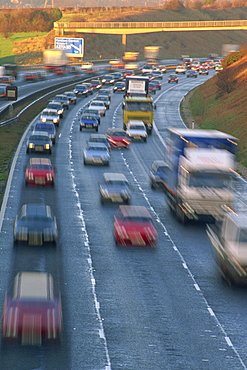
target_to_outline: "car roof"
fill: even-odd
[[[139,125],[145,127],[145,125],[143,121],[139,120],[133,120],[132,122],[132,120],[128,122],[128,126],[137,125]]]
[[[115,173],[111,172],[107,172],[103,174],[104,180],[108,182],[109,181],[122,181],[126,182],[128,181],[126,177],[123,173]]]
[[[120,207],[119,205],[119,210],[123,215],[125,217],[149,217],[151,220],[151,216],[146,208],[147,207],[141,206],[125,206],[121,205]]]
[[[34,130],[30,136],[30,137],[35,136],[40,136],[47,137],[49,140],[49,134],[45,131],[36,131]]]
[[[110,134],[114,134],[114,132],[118,132],[125,133],[127,132],[123,129],[119,128],[110,128],[107,130],[107,134],[112,133]]]
[[[104,149],[102,148],[107,148],[107,147],[104,143],[94,142],[88,142],[88,148],[93,147],[98,147]]]
[[[51,162],[51,160],[47,158],[30,158],[29,163],[31,165],[36,165],[40,164],[45,165],[52,165]]]
[[[57,114],[57,110],[55,109],[46,108],[44,109],[43,110],[41,113],[49,113],[49,112]]]
[[[50,273],[32,272],[19,272],[16,276],[14,281],[13,298],[26,299],[40,299],[45,300],[54,299],[53,284],[53,279]]]
[[[104,139],[108,140],[106,135],[104,134],[91,134],[89,138],[89,140],[92,138],[106,138]]]

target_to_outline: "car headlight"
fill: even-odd
[[[42,117],[41,120],[42,122],[46,122],[46,118],[44,117]]]
[[[29,148],[34,148],[34,143],[29,143],[28,147],[29,145]]]
[[[45,149],[50,149],[50,144],[45,144]]]
[[[58,119],[57,118],[55,119],[54,117],[53,122],[54,123],[58,123]]]

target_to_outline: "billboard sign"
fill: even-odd
[[[68,57],[83,57],[84,55],[84,39],[82,38],[70,38],[60,37],[56,37],[55,40],[55,46],[53,46],[57,49],[66,50],[66,53]]]

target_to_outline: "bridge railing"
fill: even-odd
[[[54,22],[54,28],[62,29],[65,28],[77,28],[77,29],[81,28],[88,29],[92,28],[93,29],[98,28],[105,29],[103,28],[112,29],[119,29],[142,28],[193,28],[197,27],[201,28],[216,27],[247,27],[247,20],[224,20],[220,21],[198,21],[176,22],[66,22]]]

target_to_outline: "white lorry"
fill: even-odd
[[[246,285],[247,283],[247,211],[236,213],[229,210],[225,215],[222,221],[214,224],[208,224],[206,231],[213,249],[216,262],[222,276],[229,284]]]
[[[193,130],[185,128],[168,128],[169,134],[167,141],[166,159],[167,165],[167,176],[165,176],[164,187],[170,209],[174,212],[178,219],[183,223],[190,219],[199,220],[209,216],[219,220],[223,215],[225,206],[232,207],[234,199],[234,192],[230,184],[237,175],[235,171],[235,156],[237,148],[237,139],[232,136],[216,130]]]

